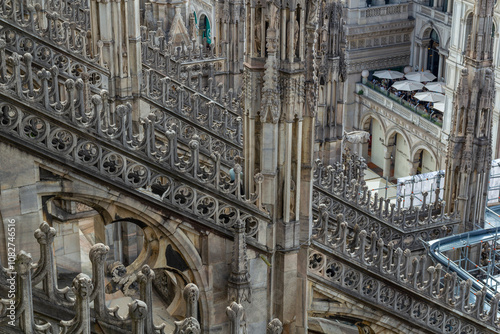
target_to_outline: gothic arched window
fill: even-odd
[[[202,14],[200,17],[199,24],[199,30],[202,40],[205,44],[203,45],[207,46],[211,44],[211,32],[210,23],[206,15]]]

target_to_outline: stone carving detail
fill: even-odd
[[[146,303],[140,300],[135,300],[128,305],[129,309],[129,315],[132,320],[132,333],[141,334],[145,334],[148,333],[144,331],[145,319],[148,313],[148,309]]]
[[[458,315],[464,312],[486,325],[499,330],[500,324],[497,311],[500,294],[498,292],[489,304],[484,297],[485,291],[476,291],[476,302],[472,304],[470,300],[472,281],[461,281],[456,274],[445,273],[441,265],[427,266],[433,261],[426,256],[415,256],[407,249],[395,248],[392,242],[386,243],[373,231],[369,238],[367,230],[358,230],[351,234],[342,214],[337,217],[337,223],[332,228],[335,232],[330,235],[326,247],[316,241],[309,254],[309,275],[322,277],[329,284],[347,289],[352,293],[381,307],[391,310],[397,309],[397,314],[403,317],[407,316],[433,331],[446,325],[435,320],[438,312],[446,312],[446,318],[465,325],[467,321],[460,319]],[[392,288],[392,282],[398,282],[400,289]],[[339,259],[348,259],[350,265]],[[359,266],[368,272],[358,271]],[[422,312],[421,307],[426,307],[426,312]]]
[[[183,293],[184,298],[186,303],[186,318],[182,321],[176,321],[174,334],[197,334],[201,333],[200,326],[196,318],[198,312],[197,307],[199,295],[199,291],[196,285],[190,283],[185,286]]]
[[[83,334],[90,333],[91,330],[90,325],[90,302],[89,297],[93,288],[91,279],[85,274],[81,273],[77,275],[73,281],[73,285],[72,290],[76,297],[75,305],[76,307],[76,311],[75,318],[69,321],[61,321],[62,330],[61,334]]]
[[[323,278],[325,283],[334,287],[347,289],[353,296],[357,296],[387,311],[411,321],[433,332],[441,332],[458,333],[459,328],[467,328],[467,333],[484,333],[481,329],[462,317],[463,310],[486,326],[490,326],[493,332],[498,331],[498,316],[494,306],[488,313],[477,310],[483,310],[486,305],[485,298],[482,297],[484,293],[480,291],[476,293],[482,304],[464,302],[461,298],[471,293],[469,282],[460,282],[453,276],[446,273],[444,280],[453,281],[458,293],[449,299],[445,298],[446,293],[441,291],[446,290],[449,296],[452,290],[449,284],[447,289],[439,289],[439,284],[430,284],[420,285],[410,293],[401,289],[394,289],[384,282],[373,279],[369,273],[359,271],[351,266],[338,262],[329,257],[313,251],[309,266],[309,275],[316,278]],[[428,267],[429,282],[438,280],[438,276],[434,274],[436,269],[440,271],[441,267]],[[432,298],[431,302],[418,295],[427,293],[432,288]],[[324,265],[317,266],[316,260],[321,257],[325,257]],[[498,304],[500,295],[491,300],[492,305]],[[441,300],[448,300],[446,311],[442,305]],[[416,276],[421,276],[420,271]],[[417,263],[415,266],[422,266]]]
[[[268,56],[266,61],[265,68],[266,68],[263,80],[261,108],[260,113],[260,118],[262,122],[266,122],[270,120],[273,123],[277,123],[280,117],[281,111],[281,102],[279,93],[278,88],[278,80],[277,65],[275,57],[275,54]]]
[[[183,291],[183,295],[186,303],[186,317],[196,317],[198,313],[198,309],[197,308],[199,296],[199,291],[198,287],[194,284],[190,283],[185,286],[185,287]]]
[[[176,5],[175,10],[175,15],[171,24],[169,35],[169,40],[174,47],[182,45],[183,50],[185,45],[189,45],[191,41],[183,19],[181,13],[181,7]]]
[[[150,118],[144,118],[140,124],[142,136],[133,130],[132,111],[129,104],[112,107],[108,100],[106,91],[102,91],[100,95],[95,95],[87,102],[85,98],[85,82],[81,79],[74,81],[70,79],[65,81],[66,99],[61,101],[56,76],[44,70],[39,72],[40,83],[38,89],[26,90],[21,83],[21,67],[26,59],[14,53],[11,57],[9,72],[13,74],[0,77],[0,92],[11,99],[30,100],[30,106],[26,106],[23,111],[5,102],[0,113],[0,131],[8,136],[14,135],[27,143],[63,158],[66,164],[69,157],[71,163],[99,173],[103,176],[132,189],[140,189],[141,194],[146,193],[155,198],[203,217],[216,224],[231,228],[239,217],[247,223],[251,216],[262,215],[253,204],[258,199],[258,194],[249,192],[243,196],[238,173],[236,182],[230,180],[229,176],[221,171],[221,159],[217,152],[202,162],[199,156],[201,138],[193,135],[188,143],[187,151],[178,149],[176,127],[170,127],[166,132],[166,139],[158,138],[154,127]],[[96,138],[90,141],[73,129],[63,129],[47,119],[56,118],[72,125],[86,133],[92,133]],[[201,184],[207,189],[216,189],[229,200],[220,200],[192,186],[193,182]],[[28,112],[33,104],[44,109],[46,117],[32,116]],[[250,209],[246,214],[244,209],[234,207],[230,201],[242,203]],[[140,156],[146,163],[117,152],[124,148],[128,155]],[[27,77],[28,87],[35,87],[33,76]],[[258,230],[251,228],[247,236],[254,236]],[[172,171],[178,171],[175,177],[169,176]],[[176,93],[181,94],[181,88]]]
[[[175,324],[176,328],[175,329],[174,334],[197,334],[201,333],[200,325],[196,319],[192,317],[191,317],[181,321],[176,321]]]
[[[56,234],[55,229],[44,223],[35,231],[34,235],[40,245],[40,259],[36,266],[36,270],[33,274],[32,280],[33,286],[42,283],[44,288],[43,290],[48,298],[61,304],[68,305],[72,305],[72,300],[69,294],[71,288],[67,287],[62,289],[58,289],[57,281],[57,277],[54,271],[55,265],[52,245]]]
[[[243,306],[233,301],[226,309],[226,313],[230,321],[230,334],[237,334],[246,333],[245,312]]]
[[[231,267],[231,273],[228,280],[228,293],[229,299],[241,303],[244,301],[251,302],[251,294],[250,275],[248,267],[247,253],[245,235],[245,223],[239,219],[235,225],[235,237],[233,243],[233,251]]]
[[[60,321],[58,326],[61,330],[56,332],[62,334],[85,334],[90,333],[94,321],[110,324],[124,328],[132,328],[132,334],[163,334],[165,325],[157,326],[153,324],[152,282],[155,274],[146,264],[137,276],[140,286],[140,295],[142,300],[136,300],[129,304],[129,316],[125,319],[117,315],[118,307],[112,310],[105,307],[104,282],[104,269],[106,256],[110,248],[102,244],[97,244],[92,247],[89,254],[92,264],[92,280],[84,273],[78,274],[73,281],[72,290],[74,297],[62,298],[60,291],[68,291],[70,287],[60,290],[48,280],[43,281],[42,287],[32,290],[34,286],[41,282],[44,277],[55,277],[55,267],[52,258],[46,256],[53,253],[54,229],[44,222],[35,233],[37,240],[40,245],[41,257],[32,276],[33,265],[31,255],[23,251],[17,254],[14,269],[17,274],[12,274],[0,265],[0,269],[11,277],[2,277],[0,285],[11,284],[6,279],[12,277],[18,290],[13,301],[15,306],[15,327],[23,333],[56,333],[51,323],[53,319],[43,322],[44,317],[37,314],[36,322],[33,306],[33,300],[41,297],[44,302],[68,308],[74,310],[74,318],[68,321]],[[200,333],[200,327],[197,318],[198,287],[191,283],[186,286],[184,293],[187,306],[186,319],[176,323],[176,333]],[[6,306],[11,304],[11,299],[0,299],[0,323],[9,320]],[[94,312],[91,318],[91,305],[92,301]]]
[[[89,52],[90,47],[87,43],[87,33],[90,29],[90,11],[87,5],[87,1],[80,0],[74,1],[65,0],[61,1],[51,0],[45,2],[45,9],[39,4],[32,5],[20,0],[9,1],[0,0],[0,16],[11,28],[9,36],[21,33],[30,32],[37,44],[44,44],[48,41],[54,49],[64,48],[65,52],[69,52],[85,59],[95,65],[99,64],[101,52]],[[22,43],[27,46],[29,41]],[[49,50],[50,48],[45,47],[45,50]],[[38,50],[43,53],[44,49]]]

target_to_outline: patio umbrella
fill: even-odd
[[[433,73],[427,72],[411,72],[405,75],[406,79],[421,82],[427,82],[432,81],[437,77],[432,74]]]
[[[444,112],[444,107],[445,103],[443,102],[438,102],[433,104],[433,109],[435,109],[439,111]]]
[[[434,102],[442,102],[445,100],[445,96],[443,94],[432,92],[423,92],[419,93],[416,93],[413,97],[421,101]]]
[[[372,75],[374,76],[383,79],[391,79],[391,80],[403,78],[404,76],[404,74],[400,72],[396,71],[387,70],[383,70],[381,71],[377,71]]]
[[[410,91],[419,90],[423,88],[424,86],[422,83],[414,81],[409,80],[405,80],[403,81],[399,81],[394,83],[391,87],[397,90],[402,91]]]
[[[428,90],[433,92],[444,93],[445,82],[430,82],[425,85],[425,89],[426,87]]]

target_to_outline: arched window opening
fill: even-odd
[[[439,72],[439,57],[440,57],[438,49],[439,47],[439,37],[436,31],[432,30],[430,34],[430,40],[428,48],[428,54],[427,69],[431,71],[435,76],[438,76]]]
[[[110,249],[107,255],[106,262],[107,266],[118,262],[125,268],[131,265],[140,255],[144,247],[144,233],[142,227],[137,222],[125,220],[105,223],[103,216],[93,208],[81,202],[57,198],[52,198],[46,202],[44,213],[44,219],[57,231],[54,240],[54,257],[60,286],[70,286],[74,277],[81,272],[91,275],[92,271],[89,255],[90,249],[96,244],[101,243],[107,245]]]
[[[212,43],[211,38],[211,28],[210,23],[206,15],[202,14],[200,17],[198,26],[199,28],[199,32],[201,39],[201,41],[205,47],[207,47]]]
[[[416,153],[413,160],[414,166],[414,174],[418,175],[419,174],[423,174],[432,172],[436,171],[437,167],[436,166],[436,162],[434,158],[428,151],[424,149],[419,149]]]
[[[128,313],[127,304],[140,297],[138,274],[144,264],[149,264],[155,274],[153,296],[153,302],[157,306],[153,312],[153,317],[161,317],[162,321],[171,324],[184,315],[185,307],[182,296],[183,288],[191,281],[189,273],[190,269],[179,250],[167,239],[163,239],[166,249],[162,254],[158,254],[156,234],[153,229],[135,218],[127,218],[111,221],[111,216],[101,208],[94,208],[86,203],[62,198],[46,196],[42,199],[44,203],[44,218],[56,231],[54,242],[54,257],[58,287],[71,286],[74,278],[80,273],[84,273],[92,277],[92,265],[90,261],[90,251],[95,244],[102,243],[109,247],[104,266],[106,302],[108,308],[119,306],[118,315],[125,317]],[[163,267],[157,264],[164,263]]]

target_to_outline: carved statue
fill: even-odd
[[[271,3],[270,7],[269,8],[269,29],[277,29],[280,21],[280,17],[278,8],[273,4]]]
[[[257,54],[260,54],[261,50],[261,41],[262,43],[261,34],[261,18],[260,11],[257,11],[258,15],[256,15],[255,30],[255,50]]]
[[[296,54],[298,40],[300,31],[300,27],[298,21],[296,20],[294,20],[294,33],[292,42],[293,42],[293,50],[290,49],[292,46],[290,43],[288,43],[287,48],[287,54],[291,54],[290,53],[294,55]],[[289,33],[292,29],[292,21],[289,21],[287,26],[287,30]]]
[[[486,121],[485,112],[483,109],[480,114],[479,131],[479,135],[482,136],[486,133],[485,129]]]
[[[192,40],[196,40],[198,35],[198,28],[195,22],[195,18],[193,13],[190,13],[189,18],[190,36]]]
[[[463,133],[464,121],[464,112],[463,109],[460,113],[459,124],[458,129],[458,133],[461,134]]]
[[[154,18],[153,12],[152,5],[151,3],[146,3],[145,12],[145,17],[146,27],[147,27],[149,31],[153,31],[157,29],[157,24]]]
[[[318,20],[318,17],[317,12],[318,8],[319,0],[314,0],[309,2],[310,4],[309,12],[308,13],[307,22],[312,25],[316,25]]]

